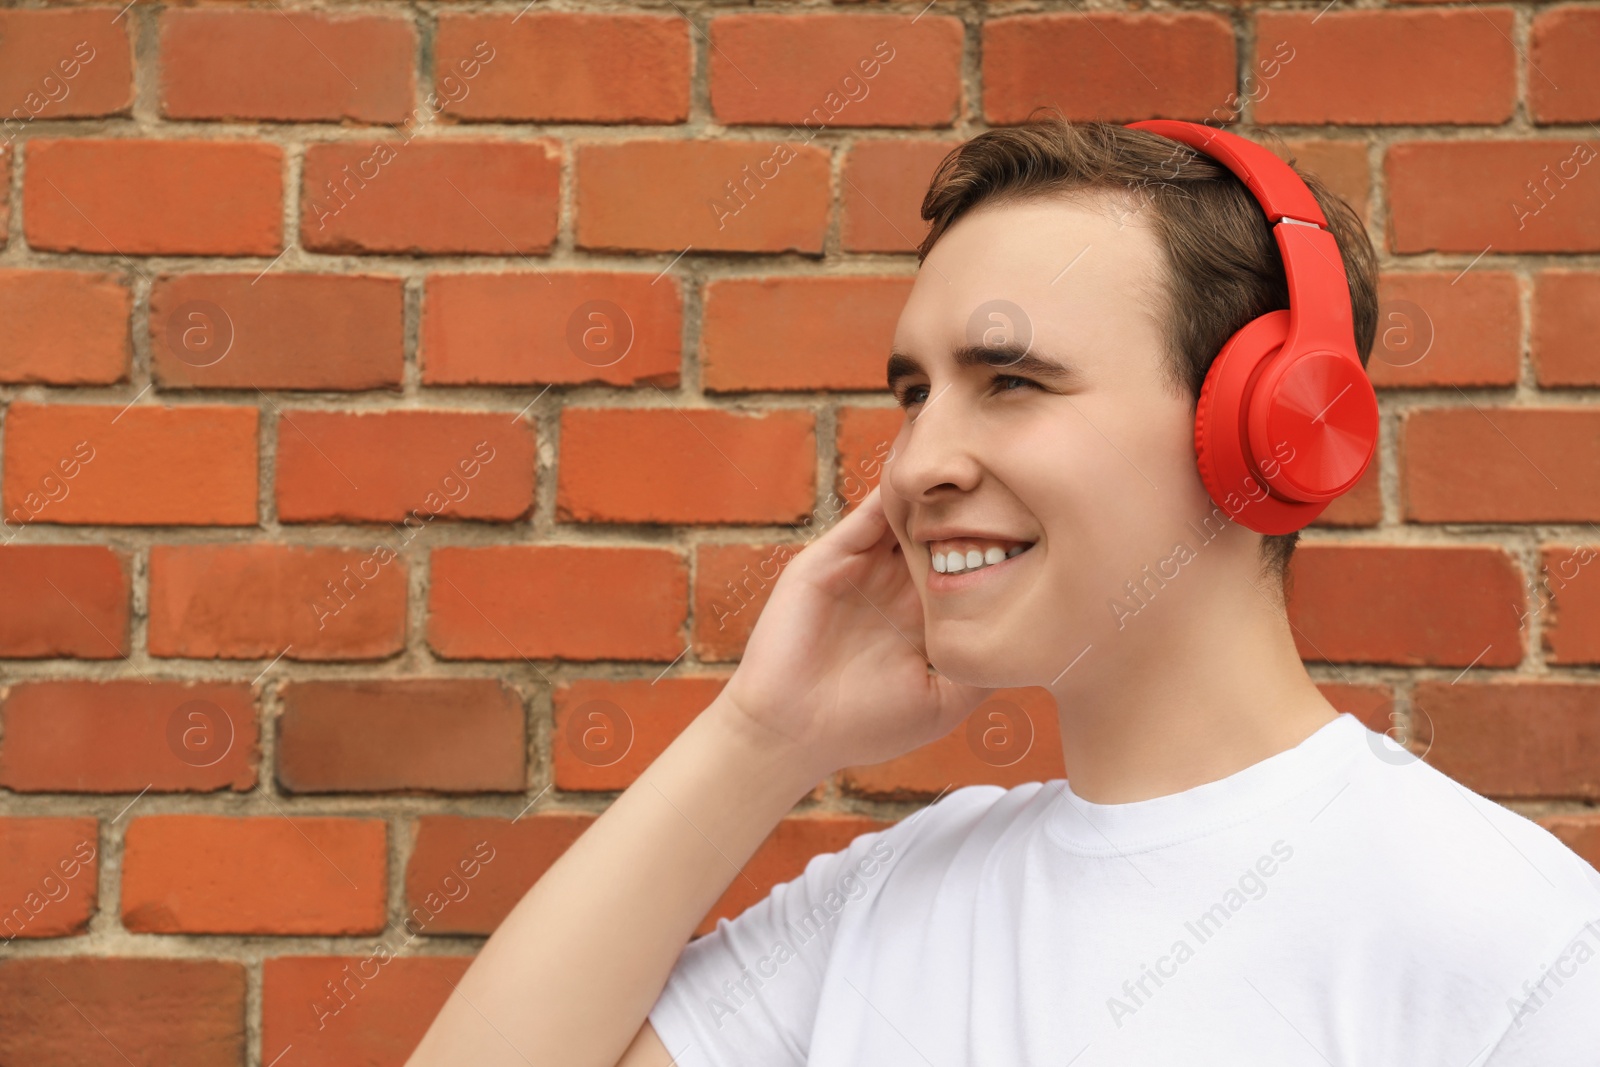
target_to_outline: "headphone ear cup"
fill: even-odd
[[[1217,368],[1218,359],[1213,359],[1204,379],[1197,403],[1195,416],[1194,441],[1198,467],[1203,481],[1208,489],[1219,481],[1212,460],[1213,449],[1209,442],[1207,414],[1211,407],[1214,387],[1219,379]]]
[[[1234,521],[1256,532],[1266,534],[1286,534],[1309,524],[1325,509],[1327,502],[1303,503],[1272,494],[1253,457],[1244,418],[1251,392],[1265,364],[1280,351],[1288,336],[1290,312],[1286,308],[1257,316],[1228,339],[1208,370],[1195,410],[1195,445],[1198,470],[1210,498]]]
[[[1243,416],[1248,387],[1265,361],[1278,352],[1287,337],[1288,313],[1286,309],[1262,315],[1250,321],[1229,337],[1209,367],[1195,409],[1195,443],[1198,466],[1204,483],[1213,500],[1221,504],[1229,494],[1244,490],[1243,477],[1251,474]]]

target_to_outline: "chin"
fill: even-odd
[[[986,649],[960,644],[955,648],[945,647],[945,643],[930,639],[928,651],[929,661],[941,676],[958,683],[992,689],[1021,687],[1038,684],[1027,677],[1028,673],[1022,664],[1008,661],[991,653]]]

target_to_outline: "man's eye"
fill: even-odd
[[[912,385],[901,388],[896,394],[896,399],[900,406],[907,407],[920,403],[926,398],[921,393],[928,388],[923,385]]]
[[[1028,388],[1037,389],[1042,388],[1036,382],[1020,376],[997,374],[992,380],[992,384],[996,387],[996,391],[1002,392],[1017,391],[1011,388],[1001,387],[1001,383],[1017,383]]]
[[[1015,375],[997,374],[990,380],[995,392],[1007,392],[1018,391],[1023,388],[1038,390],[1043,388],[1031,379]],[[904,409],[922,403],[926,400],[925,392],[929,386],[923,385],[911,385],[902,388],[896,394],[896,400]]]

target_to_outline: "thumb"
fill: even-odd
[[[885,533],[891,529],[882,505],[881,486],[875,486],[856,507],[829,531],[818,543],[828,543],[842,553],[855,554],[867,552],[883,540]]]

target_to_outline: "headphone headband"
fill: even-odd
[[[1260,203],[1269,220],[1276,223],[1285,218],[1326,228],[1327,220],[1310,190],[1293,170],[1270,150],[1233,133],[1199,123],[1157,119],[1129,123],[1126,128],[1140,129],[1184,143],[1222,164],[1242,180]]]
[[[1175,120],[1144,120],[1126,125],[1184,143],[1224,165],[1246,185],[1269,219],[1284,265],[1289,297],[1289,309],[1262,314],[1235,333],[1213,360],[1197,404],[1195,441],[1202,477],[1211,496],[1231,517],[1259,533],[1284,534],[1303,527],[1361,478],[1375,451],[1378,426],[1377,398],[1356,349],[1349,284],[1340,249],[1311,190],[1293,169],[1266,147],[1209,125]]]

